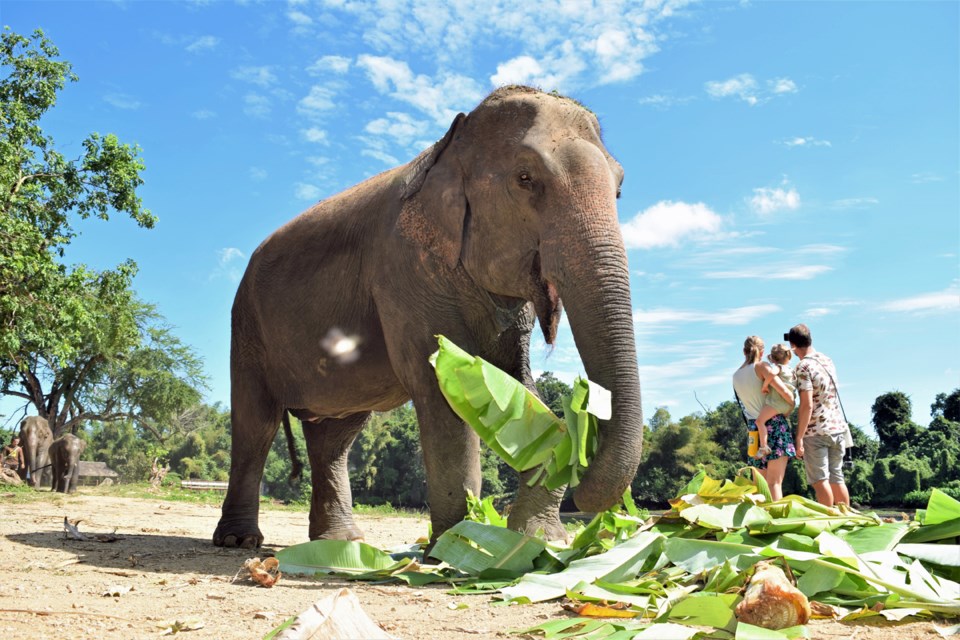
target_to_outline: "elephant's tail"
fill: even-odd
[[[285,435],[287,440],[288,450],[290,455],[292,468],[289,480],[290,486],[297,486],[301,479],[303,466],[297,451],[292,431],[289,412],[284,409],[282,419]]]

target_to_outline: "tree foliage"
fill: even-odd
[[[142,227],[152,228],[157,220],[136,195],[144,167],[138,147],[122,143],[113,135],[90,134],[82,143],[77,157],[70,160],[41,128],[41,117],[56,105],[58,94],[77,78],[51,42],[38,30],[28,37],[6,30],[0,35],[0,61],[5,75],[0,80],[0,393],[22,399],[50,422],[57,436],[86,421],[134,420],[163,439],[165,423],[172,415],[198,402],[204,380],[199,358],[173,335],[154,307],[138,300],[131,285],[138,268],[131,259],[111,270],[95,271],[83,265],[69,266],[62,262],[67,246],[75,236],[74,221],[94,217],[107,220],[112,212],[128,215]]]

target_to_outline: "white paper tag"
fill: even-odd
[[[612,396],[611,392],[587,379],[589,393],[587,411],[601,420],[609,420],[612,416]]]

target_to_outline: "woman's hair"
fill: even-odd
[[[768,358],[777,365],[785,365],[790,361],[792,354],[789,344],[781,343],[772,345]]]
[[[761,353],[764,348],[764,341],[758,336],[750,336],[745,339],[743,350],[746,359],[745,363],[750,364],[755,363],[761,359]]]

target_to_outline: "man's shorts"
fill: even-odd
[[[845,432],[834,434],[820,434],[803,437],[804,463],[808,483],[813,484],[828,480],[832,484],[844,484],[843,464]]]

